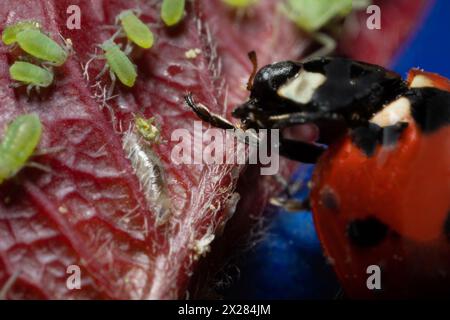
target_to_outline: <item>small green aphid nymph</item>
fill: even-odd
[[[16,37],[20,48],[32,56],[55,66],[60,66],[64,64],[67,59],[69,55],[69,48],[63,48],[56,42],[40,31],[33,29],[27,29],[18,33]]]
[[[167,26],[171,26],[175,25],[179,23],[183,17],[185,8],[185,0],[163,0],[163,1],[161,9],[161,17],[164,22]]]
[[[119,20],[126,35],[129,40],[134,43],[141,48],[148,49],[152,47],[154,42],[154,36],[149,27],[145,24],[134,14],[133,10],[127,10],[120,13],[117,18]]]
[[[147,119],[144,118],[140,116],[136,116],[135,121],[135,125],[138,132],[146,141],[157,144],[161,143],[161,139],[160,130],[155,124],[155,119],[154,117]]]
[[[27,93],[29,94],[32,89],[35,88],[38,92],[40,87],[41,88],[50,86],[53,82],[54,76],[52,71],[35,65],[27,62],[20,61],[16,61],[9,69],[10,77],[14,80],[19,82],[19,85],[27,85]]]
[[[30,20],[26,20],[24,21],[20,21],[14,24],[5,27],[2,34],[2,42],[6,45],[10,45],[14,44],[17,40],[17,34],[25,30],[39,30],[41,26],[39,22]]]
[[[4,137],[0,144],[0,185],[4,181],[15,176],[27,163],[29,159],[33,154],[40,141],[42,133],[42,125],[39,118],[35,113],[19,116],[10,124],[9,124],[5,132]]]
[[[113,84],[115,83],[116,75],[122,84],[129,87],[133,87],[135,83],[137,77],[137,73],[136,66],[132,63],[128,57],[126,52],[122,51],[120,47],[111,40],[106,40],[101,46],[101,48],[104,52],[104,57],[107,62],[107,66],[110,70],[110,74]],[[103,70],[100,74],[104,74]]]

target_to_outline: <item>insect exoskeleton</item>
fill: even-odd
[[[33,88],[39,91],[39,88],[44,88],[49,86],[53,83],[54,75],[51,69],[47,69],[27,62],[21,61],[17,61],[10,67],[9,71],[11,79],[19,82],[19,85],[27,85],[27,89],[28,95]]]
[[[136,67],[127,56],[126,52],[122,51],[120,47],[110,39],[103,43],[100,47],[104,52],[104,56],[107,62],[107,66],[110,70],[110,75],[114,85],[116,75],[122,84],[129,87],[133,87],[135,83],[137,76],[137,72]]]
[[[63,47],[61,46],[55,41],[40,31],[35,29],[26,29],[19,32],[16,36],[17,42],[21,49],[30,55],[43,61],[48,64],[56,66],[60,66],[64,64],[68,57],[70,52],[70,44]]]
[[[179,23],[183,17],[185,9],[185,0],[163,0],[161,8],[161,17],[164,22],[167,26],[173,26]]]
[[[17,35],[21,32],[25,30],[40,30],[41,26],[39,22],[32,20],[23,20],[25,21],[20,21],[16,23],[5,27],[2,34],[2,42],[6,45],[11,45],[17,42]]]
[[[9,124],[5,132],[4,137],[0,144],[0,183],[15,176],[25,165],[34,152],[40,141],[42,133],[42,124],[37,114],[33,113],[19,116]]]
[[[120,21],[122,27],[125,33],[128,40],[132,42],[141,48],[148,49],[152,47],[154,42],[154,36],[149,27],[145,24],[138,18],[139,14],[139,10],[124,10],[117,16],[116,20]],[[134,13],[137,12],[137,15]]]

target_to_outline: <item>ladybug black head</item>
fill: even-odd
[[[406,85],[399,75],[395,73],[378,66],[343,58],[319,58],[303,63],[288,61],[280,62],[266,66],[259,70],[256,75],[252,87],[249,101],[240,106],[233,112],[233,116],[247,123],[258,123],[257,127],[280,127],[302,123],[330,120],[344,121],[351,127],[367,123],[369,119],[387,103],[393,100],[400,94],[406,91]]]

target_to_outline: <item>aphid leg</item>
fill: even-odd
[[[97,80],[101,78],[108,70],[109,68],[108,63],[105,62],[105,64],[103,68],[100,72],[95,78],[95,80]]]
[[[18,82],[14,82],[8,85],[10,86],[8,87],[13,88],[18,88],[23,86],[24,85]]]
[[[31,92],[34,87],[34,85],[30,84],[28,84],[26,90],[27,96],[30,96],[31,94]]]
[[[8,47],[8,51],[11,52],[12,52],[18,48],[18,44],[16,43],[14,43],[9,46]]]
[[[127,44],[124,50],[124,54],[128,56],[133,50],[133,47],[131,43],[129,42],[127,42]]]
[[[112,70],[110,70],[110,74],[111,82],[110,88],[108,89],[107,98],[113,97],[112,96],[112,95],[114,91],[116,80],[116,76]]]
[[[335,40],[329,35],[325,33],[318,32],[313,35],[313,40],[314,40],[321,45],[323,46],[302,60],[305,61],[318,57],[327,56],[331,54],[336,48],[337,44]]]
[[[193,100],[192,93],[188,93],[185,97],[185,101],[188,106],[196,113],[199,118],[208,123],[216,127],[224,129],[236,129],[236,126],[221,116],[210,112],[208,108],[201,104],[198,104]]]
[[[316,163],[318,159],[323,153],[326,149],[324,147],[311,143],[283,138],[281,138],[279,148],[279,154],[292,160],[304,163]]]

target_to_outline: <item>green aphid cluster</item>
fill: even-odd
[[[2,40],[5,45],[13,47],[17,46],[28,55],[25,61],[15,61],[9,70],[10,77],[21,85],[27,85],[27,92],[34,88],[38,90],[51,85],[54,78],[54,74],[52,70],[52,66],[58,67],[63,65],[69,56],[69,48],[66,46],[62,46],[42,32],[40,24],[36,21],[26,20],[7,26],[3,31],[2,36]],[[36,63],[28,62],[32,60]]]
[[[105,68],[110,68],[110,74],[114,84],[116,76],[122,84],[129,87],[133,87],[137,77],[137,71],[136,67],[130,59],[129,55],[134,47],[131,46],[135,45],[143,49],[150,49],[154,43],[154,35],[148,26],[142,22],[136,14],[137,10],[125,10],[116,17],[116,22],[119,26],[119,30],[109,39],[104,42],[100,47],[104,52],[103,57],[106,61],[106,65]],[[126,49],[122,50],[121,46],[115,42],[115,39],[124,37],[128,40],[128,45]]]

